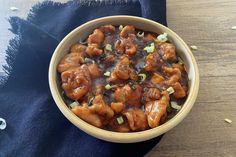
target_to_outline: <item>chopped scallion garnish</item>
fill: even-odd
[[[87,100],[89,100],[87,102],[89,107],[90,106],[91,106],[93,102],[94,98],[95,97],[89,96]]]
[[[236,30],[236,26],[232,26],[231,28],[232,30]]]
[[[141,110],[145,111],[145,108],[143,104],[141,107]]]
[[[112,51],[112,45],[110,44],[106,44],[105,49],[109,51]]]
[[[87,41],[85,40],[80,39],[79,43],[83,45],[87,44]]]
[[[146,74],[142,73],[141,73],[137,75],[141,78],[140,79],[139,83],[142,83],[144,80],[145,82],[145,80],[147,76]]]
[[[224,121],[230,124],[232,123],[232,120],[231,120],[227,118],[225,118]]]
[[[174,87],[169,87],[168,89],[167,87],[167,91],[169,94],[173,94],[175,92],[173,88]]]
[[[131,88],[131,89],[135,90],[136,89],[135,85],[135,81],[131,80],[129,83],[129,84]]]
[[[104,53],[98,57],[102,60],[106,58],[107,57],[106,53]]]
[[[85,61],[83,57],[79,57],[80,62],[82,63],[86,62]]]
[[[177,109],[175,110],[180,110],[181,108],[181,106],[176,103],[178,102],[172,101],[170,103],[172,108]]]
[[[139,38],[145,37],[144,36],[144,32],[140,33],[142,32],[138,32],[137,35]]]
[[[112,73],[108,71],[104,73],[104,77],[105,76],[109,77],[111,74]]]
[[[79,106],[79,102],[77,101],[73,101],[75,102],[73,102],[69,105],[72,109],[73,108],[77,106]]]
[[[150,53],[154,52],[155,48],[155,47],[154,43],[151,43],[151,44],[145,47],[144,50],[148,52],[146,53]]]
[[[195,45],[191,45],[190,48],[193,50],[197,50],[199,48]]]
[[[182,64],[181,65],[183,64],[183,60],[179,57],[178,58],[178,64]]]
[[[109,84],[108,83],[105,87],[106,90],[108,90],[112,89],[112,86]]]
[[[169,114],[172,110],[171,104],[169,103],[167,107],[167,111]]]
[[[84,61],[84,63],[90,63],[94,64],[95,62],[95,61],[89,58],[85,58]]]
[[[123,117],[121,116],[117,118],[117,121],[119,125],[123,124],[124,122]]]
[[[162,33],[164,34],[160,34],[157,38],[158,41],[161,42],[166,42],[168,40],[167,35],[167,33]]]
[[[120,31],[124,30],[123,29],[123,25],[120,25],[119,28]]]

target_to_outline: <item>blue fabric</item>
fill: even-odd
[[[50,59],[53,52],[60,40],[73,29],[82,24],[92,19],[104,16],[121,14],[124,15],[132,15],[146,17],[157,21],[166,25],[166,4],[165,0],[158,0],[120,1],[95,2],[68,2],[64,4],[47,1],[38,4],[32,8],[26,20],[16,17],[11,17],[9,21],[12,27],[11,31],[17,36],[11,40],[7,52],[7,65],[3,66],[8,77],[1,77],[0,96],[0,116],[6,120],[8,127],[4,130],[0,130],[0,157],[38,157],[83,156],[87,157],[94,156],[98,157],[119,156],[133,156],[137,157],[142,156],[158,143],[161,137],[158,137],[149,141],[131,144],[119,144],[107,142],[91,137],[70,123],[62,114],[56,106],[49,91],[48,80],[48,68]]]

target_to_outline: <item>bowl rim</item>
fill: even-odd
[[[63,38],[56,48],[51,58],[48,74],[49,84],[50,90],[53,98],[57,106],[67,119],[75,125],[86,133],[93,136],[106,141],[121,143],[128,143],[139,142],[151,139],[158,136],[163,134],[173,128],[183,120],[187,115],[193,106],[198,94],[199,86],[199,72],[197,64],[195,59],[191,51],[185,42],[173,31],[167,27],[155,21],[141,17],[124,15],[116,15],[114,16],[108,16],[95,19],[87,22],[81,25],[73,30]],[[173,117],[169,120],[163,124],[154,128],[147,130],[138,132],[124,133],[110,131],[98,128],[86,122],[75,115],[66,105],[58,92],[56,80],[53,76],[57,65],[54,64],[58,53],[59,53],[60,49],[71,36],[85,26],[105,20],[113,20],[115,19],[125,18],[131,20],[141,20],[147,23],[152,24],[157,26],[155,27],[168,31],[170,36],[175,36],[176,39],[180,41],[180,42],[184,48],[188,53],[191,59],[193,66],[193,73],[194,77],[192,79],[192,85],[189,91],[188,97],[183,105],[182,109]]]

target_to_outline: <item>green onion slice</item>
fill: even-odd
[[[192,45],[189,47],[193,50],[197,50],[198,49],[196,45]]]
[[[142,73],[138,74],[138,76],[142,79],[138,82],[142,83],[144,80],[145,82],[145,80],[147,76],[146,74]]]
[[[110,44],[106,44],[105,49],[109,51],[112,51],[112,45]]]
[[[168,40],[167,35],[167,33],[162,33],[164,34],[160,34],[157,38],[158,41],[162,42],[166,42]]]
[[[155,48],[155,47],[154,43],[151,43],[151,44],[145,47],[144,50],[148,52],[146,53],[150,53],[154,52]]]
[[[106,58],[107,57],[106,53],[104,53],[98,57],[102,60]]]
[[[172,110],[171,104],[169,103],[167,107],[167,111],[169,114]]]
[[[123,29],[123,25],[120,25],[119,28],[120,31],[124,30]]]
[[[230,124],[232,123],[232,120],[231,120],[227,118],[225,118],[224,121]]]
[[[88,99],[88,103],[87,101],[89,107],[90,106],[91,106],[93,102],[94,98],[95,97],[89,96]]]
[[[84,61],[84,63],[90,63],[94,64],[95,62],[95,61],[89,58],[85,58]]]
[[[124,122],[123,117],[121,116],[117,118],[117,121],[119,125],[123,124]]]
[[[175,110],[180,110],[181,108],[181,106],[176,103],[178,102],[172,101],[170,103],[172,108],[177,109]]]
[[[143,104],[141,107],[141,110],[145,111],[145,108]]]
[[[84,40],[80,39],[79,43],[83,45],[86,45],[87,44],[87,40],[86,39]]]
[[[104,77],[105,76],[109,77],[111,74],[111,72],[107,71],[104,73]]]
[[[75,102],[73,102],[69,105],[72,109],[73,108],[80,105],[78,101],[73,101]]]
[[[112,89],[112,86],[109,84],[108,83],[105,87],[106,90],[108,90]]]
[[[232,26],[231,28],[232,30],[236,30],[236,26]]]
[[[169,94],[173,94],[175,92],[173,88],[174,87],[169,87],[168,89],[167,87],[167,91]]]
[[[178,64],[182,64],[181,65],[183,64],[183,60],[179,57],[178,58]]]
[[[142,32],[138,32],[137,35],[139,38],[145,37],[144,36],[144,32],[140,33]]]
[[[135,90],[136,89],[135,82],[134,80],[130,80],[129,83],[129,84],[131,88],[131,89]]]
[[[84,61],[86,60],[82,57],[79,57],[79,61],[82,63],[86,62]]]

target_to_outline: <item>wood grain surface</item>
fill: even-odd
[[[196,58],[199,67],[200,75],[200,86],[199,95],[195,104],[192,110],[182,123],[166,134],[158,145],[150,152],[145,156],[150,157],[232,157],[236,157],[236,69],[236,32],[231,29],[232,25],[236,25],[236,0],[190,0],[167,0],[167,14],[169,27],[182,37],[186,41],[188,45],[196,45],[199,49],[193,52]],[[224,122],[225,117],[230,119],[234,122],[231,125]]]
[[[148,157],[236,157],[236,66],[236,30],[232,30],[231,27],[236,24],[236,0],[178,0],[167,0],[167,9],[168,23],[169,27],[182,37],[188,45],[196,45],[199,50],[193,51],[199,67],[200,73],[200,86],[199,95],[195,104],[188,116],[184,119],[182,123],[167,133],[156,147],[145,156]],[[12,36],[9,32],[5,31],[9,26],[4,17],[15,15],[25,17],[30,8],[30,6],[40,0],[26,0],[22,3],[23,0],[0,0],[0,58],[3,58],[5,49],[8,41]],[[15,12],[9,11],[10,6],[15,6],[20,8],[19,12]],[[223,121],[226,117],[233,121],[231,125]],[[4,61],[0,60],[0,66]]]

